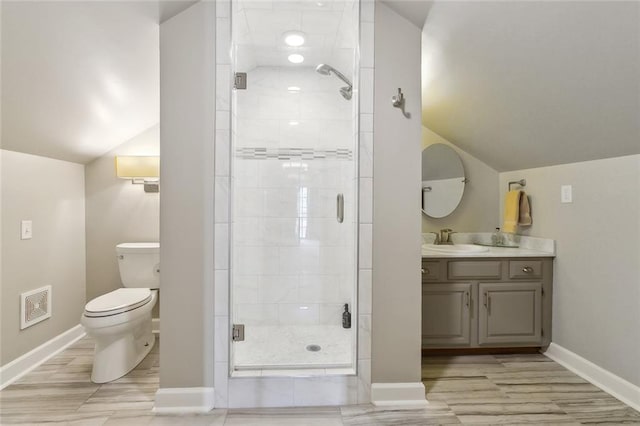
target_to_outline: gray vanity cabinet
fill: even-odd
[[[500,347],[545,347],[550,343],[551,325],[553,258],[429,258],[422,261],[422,344],[425,349]]]
[[[468,283],[452,283],[450,284],[435,284],[423,286],[422,297],[423,314],[422,316],[423,344],[432,345],[469,345],[471,341],[470,309],[472,285]]]
[[[541,345],[541,321],[542,309],[541,305],[542,283],[535,282],[533,283],[478,283],[479,295],[482,304],[479,308],[478,317],[478,344],[482,346],[489,344],[511,344],[515,343],[537,345]]]

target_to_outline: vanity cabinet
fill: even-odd
[[[481,259],[455,258],[430,258],[422,260],[422,346],[426,349],[501,347],[545,347],[550,343],[552,296],[553,258],[489,258]]]
[[[435,284],[423,286],[422,297],[422,325],[423,343],[440,346],[459,345],[469,345],[471,341],[470,307],[472,286],[470,283],[452,283],[450,284]]]

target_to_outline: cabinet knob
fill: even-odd
[[[422,274],[429,275],[430,273],[430,272],[428,268],[422,268],[421,270]]]
[[[527,273],[531,273],[533,272],[533,268],[529,266],[526,266],[522,268],[522,272]]]

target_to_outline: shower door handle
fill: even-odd
[[[344,195],[341,193],[337,195],[337,219],[338,223],[343,223],[344,219]]]

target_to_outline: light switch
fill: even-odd
[[[27,240],[32,238],[32,221],[30,220],[25,220],[21,221],[21,239],[23,240]]]
[[[572,203],[572,185],[562,185],[561,188],[561,203]]]

